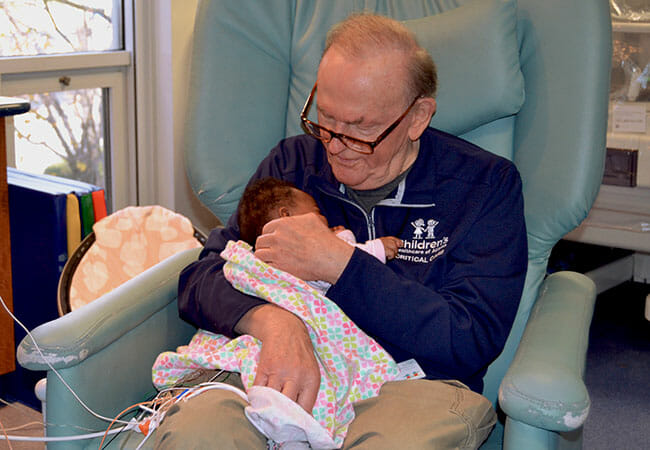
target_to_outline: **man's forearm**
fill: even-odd
[[[224,264],[223,260],[208,257],[195,262],[186,268],[182,273],[179,280],[179,293],[178,300],[179,314],[182,319],[202,329],[232,337],[237,336],[234,327],[238,322],[249,310],[266,302],[258,298],[244,294],[237,290],[226,280],[221,268]]]
[[[264,308],[269,307],[273,308],[273,305],[268,304],[266,305],[259,305],[252,308],[245,313],[235,325],[233,329],[236,334],[241,335],[247,334],[256,337],[260,335],[260,330],[266,316]]]
[[[235,333],[242,335],[245,334],[253,336],[261,340],[268,334],[271,328],[282,328],[280,324],[285,323],[292,323],[296,320],[304,327],[298,317],[288,311],[269,303],[265,303],[260,305],[255,306],[246,312],[237,323],[234,328]]]

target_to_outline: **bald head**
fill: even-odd
[[[365,60],[389,53],[395,52],[401,56],[398,60],[402,61],[406,79],[406,97],[434,97],[437,89],[437,78],[435,66],[429,53],[419,45],[414,35],[400,22],[381,15],[363,13],[352,15],[332,28],[327,36],[325,46],[324,55],[333,47],[339,52],[352,59]]]

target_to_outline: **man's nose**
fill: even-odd
[[[327,145],[327,151],[333,154],[337,154],[342,152],[343,151],[347,148],[343,143],[338,137],[333,137],[329,143]]]

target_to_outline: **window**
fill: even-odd
[[[132,22],[132,0],[0,0],[0,95],[23,97],[31,102],[31,112],[14,117],[14,138],[8,147],[15,150],[8,155],[8,164],[26,171],[56,175],[82,180],[105,187],[110,210],[137,203],[134,129],[133,73],[130,30],[123,25]]]
[[[122,48],[121,3],[110,0],[78,0],[74,2],[59,0],[3,0],[0,4],[0,27],[3,31],[0,37],[0,56],[19,56],[66,53],[73,52],[115,50]]]
[[[22,95],[30,101],[31,111],[15,118],[15,137],[16,141],[15,164],[18,169],[33,173],[44,173],[87,182],[105,187],[106,162],[105,157],[104,118],[105,90],[100,88],[91,88],[38,94]]]

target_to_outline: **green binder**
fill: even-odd
[[[81,219],[82,239],[84,238],[93,231],[92,227],[94,226],[95,220],[94,210],[92,196],[91,192],[86,192],[84,193],[78,193],[79,202]]]

